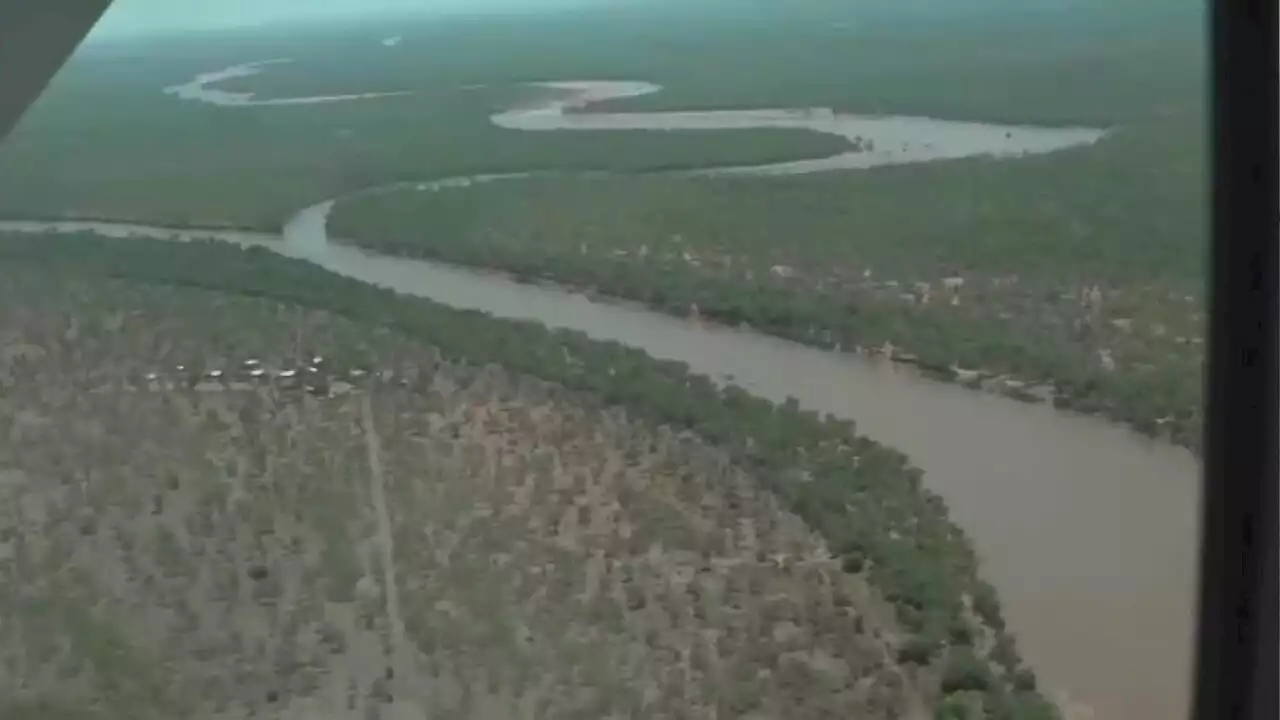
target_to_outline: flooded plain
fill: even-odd
[[[714,131],[769,128],[802,130],[839,136],[849,141],[849,150],[827,157],[757,165],[702,169],[703,174],[795,174],[944,160],[978,156],[1009,157],[1053,152],[1096,142],[1107,133],[1104,129],[1075,127],[1057,128],[954,121],[920,117],[838,113],[828,108],[640,112],[628,113],[585,111],[591,104],[661,92],[662,86],[642,81],[594,81],[533,82],[548,93],[545,98],[491,115],[489,119],[495,126],[518,131]],[[224,91],[209,86],[213,83],[256,75],[274,65],[293,62],[286,58],[247,63],[198,75],[188,82],[164,88],[164,92],[182,99],[224,106],[250,107],[321,104],[403,96],[412,91],[264,99],[255,99],[253,93]]]
[[[253,93],[228,91],[207,87],[214,83],[257,75],[273,65],[286,64],[293,62],[289,57],[242,64],[198,75],[190,81],[164,88],[162,92],[184,100],[192,100],[221,106],[238,107],[283,106],[311,105],[400,96],[411,94],[406,91],[263,99],[255,99]]]
[[[0,231],[92,231],[115,236],[137,234],[178,241],[209,238],[265,248],[314,263],[341,275],[458,307],[575,330],[642,349],[656,357],[687,362],[693,371],[738,384],[775,402],[794,396],[803,407],[854,420],[861,433],[904,452],[925,472],[925,484],[945,498],[957,523],[971,536],[983,560],[985,576],[999,588],[1007,619],[1048,692],[1081,718],[1160,720],[1185,716],[1189,683],[1198,526],[1198,466],[1190,453],[1101,420],[1042,405],[1025,403],[927,379],[887,363],[810,348],[759,334],[675,318],[624,305],[596,301],[566,290],[519,283],[505,277],[423,261],[383,256],[328,240],[324,228],[331,201],[301,211],[286,227],[283,241],[265,234],[210,230],[181,230],[88,222],[0,222]]]
[[[525,131],[637,131],[708,131],[763,128],[804,130],[843,137],[852,149],[824,158],[703,170],[715,174],[799,174],[943,160],[977,156],[1006,157],[1047,153],[1096,142],[1106,131],[1092,128],[1052,128],[953,121],[919,117],[838,113],[828,108],[639,112],[611,112],[583,111],[592,103],[659,93],[663,87],[642,81],[573,81],[538,83],[553,95],[543,102],[493,115],[490,120],[499,127]]]
[[[1007,618],[1047,692],[1079,718],[1162,720],[1186,716],[1190,683],[1194,592],[1198,537],[1198,464],[1190,453],[1103,421],[1040,404],[1028,404],[931,380],[886,363],[806,347],[759,334],[683,320],[621,304],[595,301],[567,290],[518,283],[499,275],[374,254],[329,240],[325,227],[332,200],[300,211],[279,236],[218,230],[190,230],[92,222],[0,222],[0,231],[94,231],[109,235],[136,234],[179,240],[210,238],[265,247],[356,279],[455,306],[582,331],[598,339],[620,341],[723,381],[728,379],[775,402],[794,396],[804,407],[854,420],[861,433],[904,452],[925,472],[925,483],[946,499],[954,519],[969,533],[983,559],[985,576],[999,588]],[[710,172],[794,173],[971,156],[1047,152],[1097,140],[1102,130],[1020,128],[920,119],[844,115],[822,110],[765,110],[686,113],[583,113],[587,103],[657,91],[647,83],[556,83],[547,102],[497,114],[491,121],[514,130],[725,129],[747,127],[793,127],[842,135],[863,148],[826,158],[752,168],[706,169]],[[245,74],[206,73],[173,95],[223,104],[288,104],[242,97],[229,102],[202,84]],[[333,96],[327,102],[369,96]]]

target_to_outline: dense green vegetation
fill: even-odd
[[[683,314],[695,303],[701,314],[822,346],[900,346],[936,370],[978,369],[1057,387],[1059,403],[1124,421],[1195,447],[1199,433],[1203,253],[1203,64],[1199,9],[1187,3],[1015,7],[1001,2],[974,3],[937,16],[872,3],[855,17],[833,3],[811,3],[783,14],[765,4],[692,10],[623,8],[532,17],[370,21],[367,25],[209,36],[87,49],[65,70],[0,153],[0,215],[81,217],[276,229],[299,207],[332,196],[395,182],[491,172],[609,170],[622,173],[824,155],[841,146],[837,138],[783,130],[719,132],[521,133],[495,129],[485,117],[530,92],[525,81],[588,77],[637,78],[664,84],[660,94],[609,103],[619,109],[829,105],[840,109],[1053,124],[1087,123],[1118,128],[1095,148],[1011,162],[967,161],[819,177],[728,181],[661,178],[547,179],[423,195],[364,196],[338,208],[336,230],[374,247],[590,286]],[[276,56],[298,60],[222,86],[272,96],[410,89],[409,97],[321,107],[217,108],[175,101],[158,90],[213,68]],[[956,271],[967,280],[959,307],[938,301],[938,280]],[[1096,283],[1106,297],[1100,312],[1079,306],[1080,291]],[[933,303],[904,300],[916,281],[934,285]],[[392,33],[406,39],[393,49],[378,42]],[[796,270],[791,278],[770,273],[776,264]]]
[[[775,7],[618,9],[530,17],[370,22],[364,25],[196,35],[164,41],[83,48],[0,149],[0,215],[75,215],[163,222],[216,223],[277,227],[302,205],[372,185],[483,172],[604,169],[624,172],[823,156],[842,146],[838,138],[785,130],[716,132],[524,133],[500,130],[487,123],[486,115],[528,92],[520,82],[568,78],[645,79],[664,84],[665,92],[616,103],[632,109],[826,105],[848,110],[1059,124],[1126,125],[1155,111],[1198,109],[1201,70],[1198,16],[1180,7],[1126,12],[1137,0],[1118,6],[974,14],[965,18],[896,20],[881,9],[864,18],[859,8],[823,3],[779,13]],[[311,107],[217,108],[173,99],[159,89],[232,64],[285,57],[298,61],[221,86],[271,96],[412,89],[411,97]],[[385,49],[379,40],[402,34],[403,44]]]
[[[575,332],[550,331],[539,325],[498,320],[478,313],[459,311],[334,276],[306,263],[261,250],[243,250],[211,241],[177,245],[156,240],[113,240],[109,245],[89,236],[9,236],[0,243],[0,261],[8,272],[23,273],[36,269],[111,276],[145,282],[199,287],[273,299],[331,311],[364,323],[393,328],[439,347],[447,357],[492,363],[555,382],[580,394],[583,401],[621,405],[632,416],[654,424],[687,428],[722,447],[825,538],[850,572],[864,572],[894,606],[899,620],[913,635],[899,646],[904,663],[943,658],[956,693],[981,691],[989,718],[1053,718],[1052,708],[1034,690],[1034,678],[1019,658],[1004,627],[994,590],[978,578],[974,552],[961,530],[949,521],[944,501],[921,486],[920,474],[901,454],[856,435],[852,424],[801,410],[793,402],[775,406],[732,386],[723,390],[679,363],[659,361],[620,345],[594,342]],[[975,670],[970,652],[985,653],[991,662]],[[976,617],[965,609],[969,599]]]
[[[0,216],[94,217],[156,223],[279,228],[297,209],[318,200],[386,184],[488,172],[537,171],[539,179],[440,192],[372,195],[338,206],[334,233],[386,250],[557,280],[647,302],[670,312],[701,314],[822,346],[871,347],[892,343],[935,371],[980,370],[1056,386],[1059,404],[1104,414],[1195,447],[1199,433],[1204,225],[1201,10],[1144,0],[1030,8],[988,0],[982,13],[910,14],[877,0],[873,14],[823,0],[797,8],[757,2],[749,13],[736,1],[689,9],[619,9],[584,15],[355,26],[195,37],[143,46],[103,46],[82,51],[0,150]],[[1006,633],[987,645],[961,609],[966,594],[989,628],[1002,628],[994,593],[976,578],[972,551],[902,455],[849,435],[849,425],[760,401],[629,349],[397,297],[270,255],[211,246],[129,242],[111,251],[63,237],[5,241],[0,259],[18,272],[37,262],[54,268],[267,296],[401,328],[453,353],[550,379],[654,422],[690,428],[726,446],[888,595],[915,636],[900,649],[904,660],[947,662],[948,717],[969,717],[971,695],[987,696],[996,717],[1035,717],[1041,702]],[[968,161],[816,177],[724,180],[633,176],[666,169],[823,156],[841,146],[835,138],[790,131],[694,133],[520,133],[494,129],[484,118],[529,93],[519,82],[568,78],[645,79],[665,85],[661,94],[610,103],[611,110],[827,105],[846,110],[1020,122],[1114,126],[1115,134],[1094,148],[1011,162]],[[410,89],[409,97],[322,107],[214,108],[165,97],[158,89],[228,65],[279,56],[298,60],[223,86],[270,96]],[[968,644],[998,661],[993,677],[965,653]],[[956,306],[941,286],[945,277],[965,278]],[[1082,306],[1081,290],[1094,284],[1104,300]],[[574,178],[582,170],[613,170],[618,178]],[[406,37],[394,50],[377,42],[390,34]]]
[[[845,146],[840,138],[786,130],[746,130],[711,134],[650,132],[584,136],[580,133],[519,133],[491,126],[486,117],[531,92],[519,85],[521,65],[506,67],[504,75],[477,82],[452,65],[424,74],[422,67],[440,68],[440,57],[391,55],[378,43],[381,33],[345,28],[284,36],[209,37],[203,42],[120,48],[91,48],[75,56],[0,148],[0,214],[11,216],[70,216],[195,224],[228,224],[276,229],[299,207],[333,196],[399,180],[528,169],[649,171],[717,164],[746,164],[829,155]],[[298,61],[240,83],[289,81],[299,72],[310,79],[310,89],[341,92],[342,76],[330,79],[334,59],[343,58],[359,73],[380,73],[393,58],[402,73],[386,82],[405,81],[413,96],[313,107],[220,108],[176,99],[160,91],[199,74],[246,62],[291,56]],[[477,30],[469,38],[475,44],[502,42]]]
[[[1181,1],[1157,5],[1129,0],[1113,4],[1078,4],[1064,8],[1008,7],[956,17],[932,2],[929,12],[911,16],[896,7],[877,16],[863,11],[860,3],[809,9],[761,4],[751,9],[737,2],[723,8],[687,7],[654,11],[644,6],[535,16],[465,18],[369,27],[368,36],[349,32],[312,45],[298,65],[275,68],[270,74],[227,82],[225,86],[276,96],[413,88],[439,80],[436,67],[447,60],[449,80],[464,85],[563,79],[645,79],[665,86],[663,94],[612,101],[607,108],[632,110],[828,106],[852,112],[917,114],[948,118],[1057,125],[1078,124],[1111,126],[1141,118],[1171,97],[1198,88],[1203,71],[1200,54],[1200,7]],[[367,46],[380,27],[386,35],[403,35],[406,41],[389,53],[369,53]],[[990,3],[969,1],[955,6],[956,16]]]
[[[901,628],[862,574],[845,573],[822,540],[726,453],[689,433],[638,421],[619,408],[577,401],[582,393],[490,365],[442,359],[437,348],[405,334],[299,305],[218,291],[107,278],[24,264],[0,290],[0,576],[0,718],[123,720],[235,718],[515,717],[602,718],[745,717],[923,719],[957,676],[989,685],[993,672],[971,653],[897,662]],[[347,712],[303,709],[345,696]]]
[[[427,192],[404,190],[355,197],[339,204],[330,220],[331,234],[380,251],[502,269],[527,280],[547,278],[643,302],[678,315],[691,313],[825,347],[879,347],[891,342],[934,370],[973,369],[1056,387],[1058,405],[1102,414],[1193,447],[1199,445],[1206,206],[1203,197],[1204,160],[1195,119],[1180,115],[1126,129],[1089,148],[1013,161],[972,160],[823,176],[750,179],[684,178],[538,178]],[[1097,284],[1103,294],[1097,306],[1081,302],[1082,291]],[[953,300],[942,279],[963,278]]]

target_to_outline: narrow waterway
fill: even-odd
[[[284,241],[270,235],[77,222],[0,222],[0,231],[95,231],[114,236],[135,234],[168,239],[212,238],[265,247],[345,276],[458,307],[575,330],[642,349],[656,357],[687,362],[694,371],[734,382],[776,402],[793,395],[804,407],[855,420],[861,433],[906,453],[924,472],[927,485],[946,499],[954,519],[969,533],[982,557],[985,576],[999,588],[1007,619],[1048,692],[1076,710],[1071,717],[1113,720],[1163,720],[1185,716],[1191,666],[1191,635],[1197,543],[1198,467],[1190,453],[1101,420],[937,382],[874,360],[813,349],[760,334],[696,323],[625,305],[594,301],[574,292],[515,282],[504,277],[429,262],[383,256],[328,240],[324,228],[331,201],[301,211],[285,228]]]
[[[1096,142],[1108,132],[1103,129],[1079,127],[1043,127],[955,121],[922,117],[841,113],[823,107],[623,113],[584,111],[591,104],[661,92],[662,86],[647,82],[598,80],[534,83],[547,92],[545,98],[491,115],[489,121],[496,126],[516,131],[714,131],[767,128],[798,130],[840,136],[849,142],[848,149],[826,157],[757,165],[706,168],[698,172],[715,174],[787,175],[985,156],[1010,157],[1054,152]],[[370,100],[407,95],[411,91],[258,99],[250,92],[233,92],[210,87],[217,82],[254,76],[292,59],[282,58],[243,64],[199,75],[187,82],[167,87],[162,91],[180,99],[227,107],[257,107],[311,105]]]
[[[80,222],[0,222],[0,231],[95,231],[113,236],[138,234],[178,240],[204,237],[266,247],[346,276],[451,305],[576,330],[643,349],[655,357],[685,361],[694,371],[735,382],[775,402],[793,396],[805,407],[855,420],[861,433],[906,453],[925,473],[925,482],[946,499],[955,520],[970,534],[983,559],[985,576],[999,588],[1007,617],[1045,690],[1071,710],[1070,717],[1109,720],[1168,720],[1187,716],[1198,533],[1198,465],[1188,452],[1097,419],[964,389],[862,358],[817,350],[754,333],[704,325],[618,304],[594,301],[569,291],[517,283],[504,277],[416,260],[382,256],[330,241],[325,232],[331,201],[300,211],[279,236],[212,230],[179,231],[135,225]],[[658,91],[648,83],[577,82],[550,84],[548,101],[493,116],[491,122],[515,130],[727,129],[749,127],[790,127],[840,135],[862,146],[831,157],[750,168],[708,168],[706,172],[798,173],[981,155],[1005,156],[1057,150],[1098,140],[1103,130],[1007,127],[926,119],[842,115],[824,109],[728,111],[689,113],[582,113],[588,102]],[[178,97],[226,105],[301,104],[366,99],[371,95],[265,100],[208,89],[204,84],[259,72],[266,64],[251,64],[204,75],[167,91]],[[422,189],[495,178],[460,178],[421,184]]]

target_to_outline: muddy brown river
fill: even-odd
[[[686,362],[694,371],[734,382],[776,402],[793,395],[804,407],[854,420],[861,433],[904,452],[925,472],[925,484],[945,498],[956,521],[970,534],[982,558],[985,575],[1000,591],[1006,616],[1048,694],[1058,700],[1070,717],[1109,720],[1167,720],[1186,716],[1189,698],[1198,523],[1198,464],[1190,453],[1107,422],[1042,405],[1028,404],[943,383],[864,358],[813,349],[755,333],[694,323],[621,304],[595,301],[566,290],[517,283],[505,277],[416,260],[380,256],[328,239],[325,226],[332,201],[299,211],[280,236],[83,222],[0,222],[0,231],[34,232],[92,230],[105,234],[185,239],[204,237],[269,248],[346,276],[451,305],[570,329],[643,349],[654,356]],[[1027,129],[1027,144],[1015,147],[1019,129],[931,121],[914,129],[934,139],[913,154],[885,156],[883,162],[913,162],[964,155],[1045,152],[1095,140],[1102,131]],[[598,93],[607,85],[636,94],[653,89],[643,83],[571,83],[559,88],[572,96],[543,106],[494,116],[494,123],[517,130],[568,129],[598,130],[655,127],[650,114],[610,113],[607,122],[574,112],[573,93]],[[700,129],[749,126],[752,115],[766,127],[824,123],[832,133],[841,116],[772,111],[729,111],[717,126],[712,113],[656,113],[689,118]],[[833,158],[756,169],[765,173],[869,166],[867,155],[844,153]],[[203,83],[255,72],[241,65],[236,72],[210,73],[172,93],[181,97],[220,101],[197,92]],[[906,125],[873,125],[855,117],[860,133],[896,138]],[[233,104],[257,104],[240,94]]]
[[[1167,720],[1187,714],[1198,537],[1198,467],[1191,453],[1104,421],[1042,405],[1032,405],[931,380],[888,364],[810,348],[758,334],[668,317],[629,306],[598,302],[568,291],[517,283],[500,276],[374,254],[328,240],[324,225],[331,202],[302,211],[285,229],[286,251],[341,274],[460,307],[572,329],[644,349],[656,357],[686,362],[694,371],[737,384],[778,403],[793,395],[802,406],[854,420],[862,433],[906,453],[924,472],[927,485],[946,499],[954,519],[971,535],[982,558],[985,576],[999,589],[1008,620],[1047,691],[1075,718]]]
[[[582,331],[595,338],[622,342],[658,357],[686,362],[695,371],[735,383],[776,402],[793,395],[802,406],[854,420],[861,433],[904,452],[924,471],[927,485],[946,499],[954,519],[969,533],[982,557],[985,575],[1000,591],[1007,619],[1046,690],[1077,718],[1166,720],[1186,715],[1197,542],[1198,467],[1190,453],[1098,419],[937,382],[874,360],[809,348],[759,334],[691,322],[624,305],[595,301],[570,291],[518,283],[501,276],[427,262],[378,255],[328,240],[324,229],[330,202],[303,211],[285,228],[284,237],[224,231],[176,232],[169,228],[83,222],[0,222],[0,231],[92,231],[111,236],[204,237],[263,247],[311,262],[342,275],[458,307]]]

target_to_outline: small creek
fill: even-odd
[[[735,382],[775,402],[793,396],[805,407],[855,420],[861,433],[906,453],[925,473],[925,482],[943,497],[982,555],[985,576],[999,588],[1007,617],[1043,686],[1077,717],[1110,720],[1168,720],[1187,716],[1198,539],[1198,465],[1190,453],[1098,419],[935,382],[886,363],[809,348],[756,333],[700,324],[549,287],[521,284],[500,276],[423,261],[382,256],[329,240],[325,224],[334,200],[301,210],[278,235],[89,222],[0,222],[0,231],[63,232],[90,230],[111,236],[132,235],[182,239],[205,237],[266,248],[315,263],[335,273],[459,307],[571,329],[643,349],[653,356],[683,361],[695,371]],[[823,110],[779,110],[682,113],[580,113],[589,101],[657,91],[648,83],[556,83],[557,99],[492,116],[495,124],[515,130],[721,129],[747,127],[794,127],[867,139],[883,149],[753,168],[708,169],[712,172],[792,173],[969,156],[1046,152],[1097,140],[1102,130],[1017,128],[921,119],[840,115]],[[258,72],[260,63],[205,75],[167,91],[178,96],[231,105],[290,104],[360,99],[356,96],[264,101],[202,88],[205,83]],[[421,187],[465,186],[476,177],[424,183]]]

